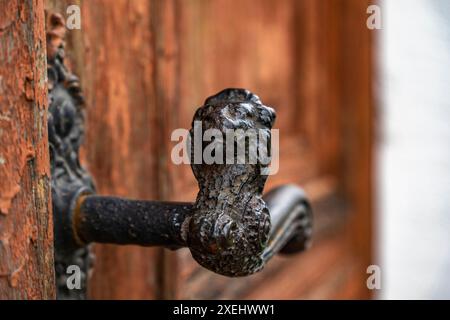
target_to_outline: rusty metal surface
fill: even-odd
[[[259,160],[254,164],[237,164],[237,154],[233,154],[233,164],[192,164],[192,168],[199,185],[199,191],[192,216],[189,222],[188,243],[193,257],[199,264],[217,273],[228,276],[244,276],[259,271],[265,265],[261,255],[265,248],[270,230],[270,215],[267,207],[262,198],[262,193],[267,176],[262,173],[265,166]],[[255,129],[263,131],[270,141],[270,130],[275,119],[275,112],[272,108],[264,106],[256,95],[247,90],[241,89],[226,89],[207,99],[202,107],[196,111],[193,121],[201,121],[203,131],[210,129],[217,129],[225,136],[227,130],[241,130]],[[250,149],[246,147],[245,154],[249,155]]]

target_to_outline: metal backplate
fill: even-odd
[[[83,140],[84,130],[83,98],[77,77],[68,71],[64,64],[64,41],[65,25],[62,16],[55,14],[48,16],[47,43],[48,85],[49,113],[48,118],[48,126],[51,164],[53,212],[54,220],[55,254],[55,263],[57,294],[57,299],[82,299],[86,297],[88,276],[91,265],[91,256],[89,247],[76,243],[71,224],[71,215],[80,194],[93,193],[95,189],[91,177],[79,162],[79,148]],[[68,285],[69,280],[74,286]]]

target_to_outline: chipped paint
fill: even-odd
[[[49,182],[49,155],[47,133],[47,89],[45,80],[47,71],[45,56],[46,48],[44,6],[43,0],[34,0],[26,1],[13,0],[0,2],[0,75],[0,142],[0,299],[54,299],[53,233],[47,230],[53,230]]]
[[[19,277],[22,270],[23,269],[23,265],[22,265],[16,269],[12,272],[11,273],[8,278],[9,285],[13,288],[16,288],[18,285],[19,281]]]

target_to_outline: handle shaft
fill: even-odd
[[[85,243],[93,242],[125,245],[130,244],[145,246],[162,246],[173,249],[187,246],[182,237],[181,226],[192,209],[192,203],[169,202],[134,200],[109,196],[85,196],[81,201],[78,212],[74,215],[76,233],[80,240]]]
[[[193,204],[184,202],[171,202],[132,200],[117,197],[90,195],[81,198],[77,211],[74,215],[74,222],[76,234],[81,242],[88,243],[93,242],[125,245],[130,244],[145,246],[162,246],[172,249],[187,247],[186,234],[188,227],[184,223],[192,211]],[[302,189],[292,185],[277,187],[264,196],[271,215],[271,229],[267,246],[262,257],[266,261],[279,252],[290,253],[304,250],[308,245],[311,235],[312,217],[310,207]]]

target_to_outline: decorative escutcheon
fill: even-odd
[[[267,162],[239,163],[236,154],[232,153],[232,163],[226,161],[210,164],[194,162],[194,142],[192,138],[191,154],[192,170],[200,188],[195,203],[184,203],[136,200],[96,195],[92,177],[80,166],[78,153],[84,132],[83,100],[78,79],[64,67],[64,23],[61,16],[52,14],[47,36],[49,92],[49,116],[48,125],[51,156],[52,189],[55,233],[55,258],[59,299],[81,299],[85,297],[91,260],[88,243],[133,244],[148,246],[162,246],[170,249],[189,248],[194,259],[202,266],[214,272],[231,277],[247,276],[261,270],[270,258],[278,252],[287,253],[299,252],[307,248],[311,237],[312,223],[312,212],[304,192],[294,185],[281,186],[262,196],[267,176]],[[244,89],[226,89],[207,99],[194,115],[193,123],[201,123],[202,130],[214,129],[225,135],[227,130],[241,130],[258,129],[270,144],[270,131],[275,120],[275,110],[264,105],[256,95]],[[66,290],[66,267],[76,263],[83,271],[83,291]],[[244,155],[249,156],[247,147]]]

